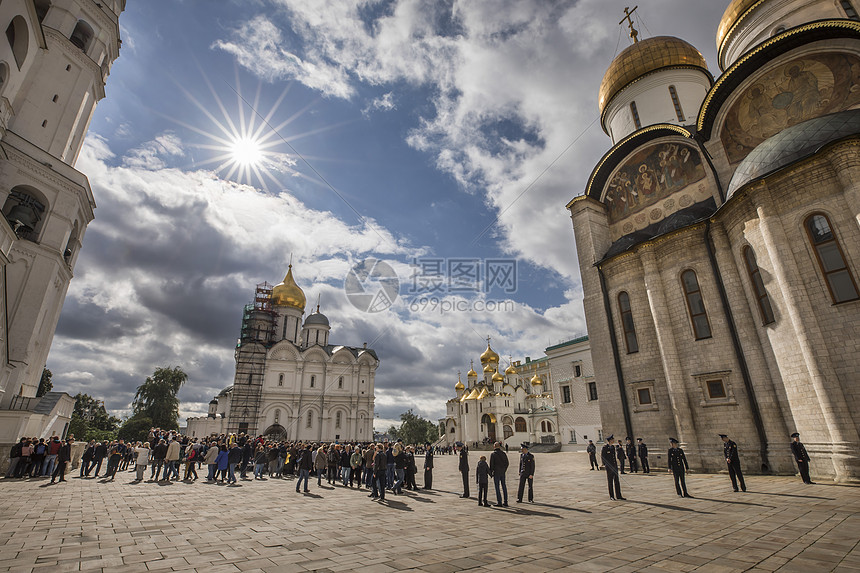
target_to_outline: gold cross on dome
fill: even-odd
[[[638,32],[635,28],[631,17],[638,7],[638,5],[631,10],[627,7],[625,7],[624,11],[626,15],[619,23],[620,26],[626,21],[630,29],[629,35],[633,39],[634,43],[638,43]]]

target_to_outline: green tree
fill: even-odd
[[[187,380],[187,374],[178,366],[173,368],[167,367],[160,367],[156,369],[151,377],[147,377],[145,383],[138,387],[132,404],[134,416],[142,415],[150,419],[154,427],[170,430],[178,430],[179,406],[179,401],[177,394],[181,387]]]
[[[124,422],[118,431],[117,437],[129,441],[146,441],[149,431],[154,425],[152,419],[144,415],[140,414],[131,417]]]
[[[87,394],[78,393],[75,397],[75,404],[70,423],[69,433],[74,435],[77,439],[87,441],[93,439],[101,440],[115,438],[117,429],[121,422],[119,418],[109,415],[102,401],[97,400]]]
[[[403,440],[404,444],[422,444],[426,442],[434,442],[438,437],[438,429],[432,422],[422,418],[410,409],[401,415],[401,424],[399,428],[391,427],[388,432],[396,438]]]
[[[52,373],[47,367],[43,367],[43,372],[38,389],[36,394],[37,398],[43,396],[52,390],[53,386],[52,381]]]

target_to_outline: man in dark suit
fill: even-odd
[[[746,490],[744,479],[741,468],[737,446],[735,442],[729,439],[727,435],[723,434],[718,434],[724,443],[724,455],[728,468],[729,474],[734,491],[738,493],[738,481],[740,486],[740,490],[745,492]]]
[[[85,473],[85,477],[89,477],[90,472],[95,468],[95,472],[94,477],[98,477],[101,466],[104,459],[107,455],[107,445],[105,441],[101,441],[96,445],[88,468]]]
[[[460,498],[470,498],[469,487],[469,480],[468,476],[469,472],[468,450],[464,444],[458,442],[456,447],[459,447],[459,464],[458,468],[462,476],[464,493]]]
[[[800,434],[796,432],[790,435],[792,439],[791,446],[792,454],[797,464],[803,483],[808,484],[815,484],[811,480],[809,472],[809,464],[810,458],[804,446],[799,439]]]
[[[65,476],[64,478],[67,463],[69,463],[71,459],[71,447],[74,442],[74,438],[68,438],[63,446],[60,448],[57,459],[57,465],[52,476],[50,484],[54,484],[59,475],[59,482],[65,482]]]
[[[626,474],[625,469],[625,464],[626,456],[624,448],[620,442],[615,446],[615,450],[621,474]]]
[[[627,437],[625,441],[625,448],[626,454],[629,464],[630,471],[633,473],[638,473],[638,466],[636,452],[636,447],[630,437]]]
[[[497,499],[496,507],[508,507],[508,497],[505,478],[509,463],[508,455],[501,449],[500,441],[494,444],[494,450],[490,457],[490,475],[493,477]]]
[[[606,475],[608,486],[610,499],[615,500],[626,500],[622,496],[621,491],[614,442],[614,435],[611,435],[606,438],[606,442],[601,451],[601,459]]]
[[[424,482],[423,489],[432,489],[432,474],[434,459],[433,448],[429,442],[425,444],[426,451],[424,465]]]
[[[596,447],[591,439],[589,440],[588,445],[586,450],[588,454],[589,458],[590,466],[590,470],[601,469],[596,459]]]
[[[667,455],[668,471],[673,473],[676,490],[679,497],[693,498],[687,491],[685,480],[685,474],[689,472],[689,467],[684,452],[679,446],[679,442],[674,438],[669,439],[671,445]]]
[[[637,438],[638,446],[638,455],[642,465],[643,473],[650,473],[650,467],[648,461],[648,449],[642,438]]]
[[[533,504],[533,479],[535,467],[534,455],[530,453],[528,444],[524,443],[521,447],[521,452],[519,468],[519,478],[520,476],[518,491],[517,502],[521,504],[526,484],[528,484],[528,501]]]

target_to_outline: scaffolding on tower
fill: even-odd
[[[254,436],[258,433],[258,417],[262,394],[263,379],[267,352],[275,338],[275,323],[276,315],[271,306],[272,285],[266,282],[256,285],[254,300],[244,306],[240,334],[235,351],[236,369],[227,428],[228,433],[243,433]]]

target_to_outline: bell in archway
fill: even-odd
[[[33,207],[17,204],[9,212],[6,217],[13,229],[18,230],[30,231],[34,230],[39,221],[39,215]]]

